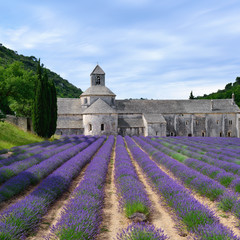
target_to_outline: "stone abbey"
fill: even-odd
[[[198,100],[131,100],[117,100],[115,95],[110,89],[105,86],[105,73],[98,64],[90,75],[91,86],[78,98],[58,98],[58,109],[57,134],[113,135],[124,135],[163,136],[191,136],[224,137],[239,137],[240,111],[239,107],[234,103],[234,96],[230,99],[220,99],[208,100],[204,99]]]

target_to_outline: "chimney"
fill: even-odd
[[[232,105],[236,104],[235,103],[235,96],[233,92],[232,94]]]
[[[213,112],[213,100],[211,98],[211,109]]]

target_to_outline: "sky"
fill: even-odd
[[[43,0],[39,1],[27,0],[0,0],[0,42],[5,46],[26,56],[34,56],[40,59],[45,66],[84,91],[90,86],[90,73],[98,63],[106,74],[106,85],[117,95],[116,99],[136,98],[159,99],[188,99],[192,90],[194,96],[198,96],[211,93],[224,88],[227,83],[235,81],[236,77],[240,75],[240,0],[203,0],[199,1],[187,0],[85,0]]]

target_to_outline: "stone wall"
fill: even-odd
[[[144,127],[120,127],[122,128],[118,128],[118,135],[125,136],[144,136]]]
[[[22,117],[18,117],[11,115],[6,115],[6,121],[11,123],[17,126],[23,130],[26,131],[33,131],[32,126],[32,120],[30,118]]]
[[[117,114],[87,114],[83,115],[83,120],[84,134],[87,135],[116,135],[117,133],[117,128],[118,118]]]
[[[166,136],[190,136],[223,137],[239,137],[238,118],[236,114],[232,114],[228,113],[224,114],[220,113],[214,113],[210,114],[171,114],[163,115],[167,122],[166,131]]]
[[[55,134],[60,135],[74,135],[72,134],[76,135],[80,135],[84,134],[84,129],[82,128],[60,128],[56,129],[56,130]]]

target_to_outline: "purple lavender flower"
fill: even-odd
[[[148,224],[144,223],[132,223],[134,224],[130,224],[127,228],[122,230],[121,232],[117,234],[117,240],[145,240],[143,239],[150,240],[165,240],[170,239],[164,233],[162,229],[158,229],[153,225]]]
[[[153,161],[149,159],[148,155],[138,148],[130,137],[125,137],[128,146],[134,158],[139,164],[140,166],[151,181],[153,186],[160,195],[163,196],[166,202],[174,211],[178,217],[180,221],[186,224],[187,228],[190,232],[194,232],[201,240],[202,233],[201,229],[205,226],[211,226],[209,235],[214,235],[218,228],[223,228],[218,219],[213,212],[203,205],[199,203],[196,199],[192,197],[186,189],[171,178],[166,174],[160,170],[158,166]],[[188,171],[182,172],[185,169],[181,169],[174,168],[174,161],[172,161],[172,165],[171,164],[173,171],[177,172],[181,171],[183,178],[184,176],[187,180]],[[233,235],[230,230],[226,229],[225,232],[225,239],[230,239]],[[136,137],[133,138],[139,140],[138,143],[141,142],[141,147],[150,149],[150,146],[144,147],[148,144]],[[166,162],[169,161],[165,157],[164,161]],[[193,181],[197,178],[192,175],[194,177]],[[200,186],[204,186],[200,182]],[[155,158],[156,154],[155,152],[154,156]],[[205,180],[205,184],[207,183]],[[207,239],[211,238],[204,238]]]
[[[65,207],[64,213],[62,212],[60,219],[56,225],[52,227],[51,231],[53,235],[54,235],[61,239],[83,239],[90,240],[94,239],[99,232],[99,228],[101,221],[101,210],[103,205],[104,195],[104,189],[103,187],[105,182],[112,149],[114,142],[114,137],[111,135],[103,146],[98,152],[90,163],[85,173],[84,179],[82,181],[72,194],[72,198]]]
[[[23,199],[12,205],[5,211],[0,214],[0,235],[1,239],[23,239],[32,231],[37,227],[40,222],[42,217],[46,212],[49,207],[56,199],[59,196],[67,189],[72,179],[78,175],[81,170],[90,160],[97,150],[102,144],[106,137],[101,137],[87,148],[69,160],[60,167],[41,182],[37,188],[31,193]]]
[[[143,213],[147,216],[149,214],[150,206],[150,202],[147,196],[147,194],[142,183],[140,182],[135,169],[131,161],[131,159],[125,147],[124,139],[120,136],[117,136],[116,147],[115,154],[116,152],[115,163],[115,181],[117,189],[117,192],[120,197],[120,205],[122,209],[124,209],[126,216],[129,217],[138,212]]]

